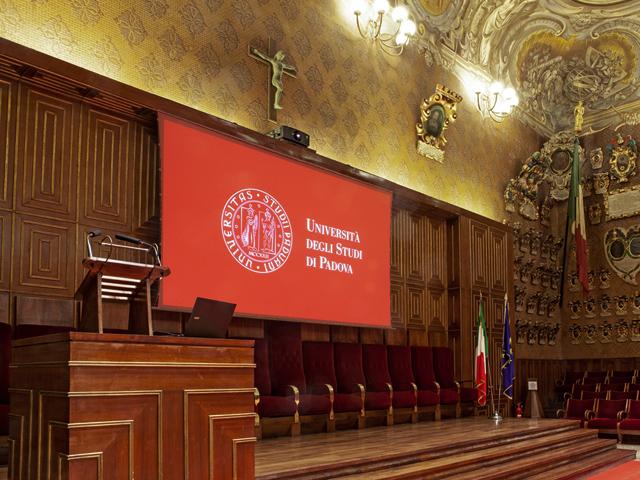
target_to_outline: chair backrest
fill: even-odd
[[[387,348],[389,370],[394,390],[405,391],[412,390],[412,385],[415,381],[412,365],[411,350],[411,346],[401,346],[389,345]]]
[[[302,343],[300,339],[292,336],[286,336],[282,337],[273,337],[269,339],[270,376],[272,389],[273,394],[284,395],[290,393],[289,385],[293,385],[297,387],[301,393],[305,393],[305,389],[306,381],[304,373],[302,353]]]
[[[11,357],[11,326],[6,323],[0,323],[0,404],[9,404],[9,365]]]
[[[632,393],[634,393],[640,391],[640,384],[635,383],[632,383],[628,384],[628,391]]]
[[[640,400],[636,399],[628,399],[626,408],[627,414],[627,418],[638,419],[640,419]]]
[[[570,385],[576,383],[576,381],[581,380],[582,380],[584,376],[584,372],[566,371],[564,381],[564,385]]]
[[[367,390],[378,391],[387,391],[387,384],[391,384],[391,380],[388,365],[387,349],[385,345],[375,344],[363,344],[363,364]]]
[[[583,419],[586,411],[594,409],[595,399],[585,399],[585,400],[573,398],[569,398],[567,401],[567,405],[565,410],[565,414],[566,418],[578,418]]]
[[[580,393],[580,398],[584,400],[588,400],[600,398],[605,398],[605,393],[603,392],[586,390],[582,390]]]
[[[607,376],[607,371],[587,371],[583,381],[584,384],[604,383]]]
[[[630,383],[633,378],[636,374],[636,370],[624,371],[615,371],[615,370],[610,373],[609,378],[609,383]]]
[[[626,405],[626,400],[614,400],[598,399],[596,402],[596,417],[601,418],[606,418],[613,419],[617,418],[617,413],[624,410]]]
[[[334,362],[338,392],[348,393],[353,391],[356,384],[366,385],[363,367],[363,362],[362,345],[354,343],[333,343],[334,355]]]
[[[304,371],[307,388],[310,388],[327,384],[331,385],[336,390],[337,384],[334,362],[334,355],[333,344],[329,342],[303,342],[302,347],[303,355]]]
[[[455,367],[452,348],[444,347],[433,347],[434,368],[436,379],[442,388],[456,388],[455,379]]]
[[[413,371],[418,388],[422,390],[431,390],[435,388],[434,383],[436,380],[433,363],[433,352],[431,347],[413,346],[411,352]]]
[[[607,383],[601,385],[601,390],[604,391],[616,391],[620,392],[629,390],[628,389],[628,385],[625,383]]]
[[[630,398],[631,398],[632,394],[630,392],[617,390],[611,390],[607,391],[607,399],[614,400],[626,400]]]
[[[269,370],[269,362],[268,345],[266,339],[254,339],[254,361],[256,365],[254,372],[254,386],[257,388],[260,395],[271,395],[271,384]]]

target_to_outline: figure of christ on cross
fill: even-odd
[[[284,62],[285,55],[283,51],[279,49],[272,57],[268,54],[271,52],[271,39],[269,39],[269,48],[266,54],[260,51],[255,47],[249,45],[249,55],[268,64],[271,70],[271,85],[275,91],[273,95],[273,103],[271,103],[272,91],[270,87],[269,115],[269,119],[275,121],[276,119],[275,110],[282,110],[281,100],[283,93],[283,75],[286,74],[295,78],[297,73],[295,66],[288,64]]]

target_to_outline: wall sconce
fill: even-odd
[[[515,91],[512,87],[505,87],[502,82],[496,81],[490,83],[482,80],[476,80],[473,90],[476,96],[476,106],[484,118],[488,117],[497,122],[501,122],[512,113],[514,108],[518,105],[519,101],[518,97]]]
[[[352,7],[359,33],[364,38],[378,43],[384,53],[395,56],[401,55],[405,46],[416,32],[416,25],[406,5],[396,5],[392,7],[387,0],[352,0]],[[391,30],[383,32],[387,27]]]

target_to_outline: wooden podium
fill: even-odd
[[[9,478],[15,480],[156,480],[254,479],[254,434],[253,341],[71,332],[14,341],[12,354],[10,401]]]

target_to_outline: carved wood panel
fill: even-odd
[[[391,278],[402,278],[403,274],[403,256],[405,236],[404,233],[404,222],[408,213],[403,210],[393,209],[391,221],[391,234],[390,257],[390,268]]]
[[[59,295],[71,297],[74,292],[74,280],[75,226],[70,223],[52,219],[48,219],[18,214],[15,223],[13,260],[15,267],[15,275],[12,286],[12,290],[18,292],[29,292],[50,295]]]
[[[49,216],[59,219],[76,220],[77,197],[76,193],[77,177],[77,142],[79,104],[58,96],[51,95],[34,88],[22,85],[20,89],[20,114],[18,134],[17,163],[17,209],[20,211]]]
[[[0,208],[4,209],[8,209],[12,208],[13,196],[13,178],[15,143],[15,123],[14,119],[16,102],[14,100],[17,88],[16,83],[11,81],[0,79],[0,188]]]
[[[11,248],[12,222],[12,216],[10,212],[6,212],[0,211],[0,290],[8,290],[10,286]]]
[[[427,317],[427,293],[424,285],[419,285],[406,284],[406,295],[407,327],[424,328],[427,323],[426,321]]]
[[[81,161],[81,195],[83,207],[81,211],[80,221],[86,224],[113,225],[114,228],[127,229],[131,223],[131,208],[128,202],[130,196],[132,177],[129,166],[129,155],[133,145],[134,126],[131,120],[111,115],[95,108],[85,107],[83,111],[83,122],[84,128]]]
[[[476,221],[471,221],[470,250],[471,248],[471,284],[473,289],[485,289],[489,288],[490,277],[489,256],[489,234],[487,226]]]
[[[133,229],[138,232],[143,231],[158,238],[160,225],[160,171],[158,145],[158,140],[154,129],[146,125],[137,123],[136,128],[136,135],[133,153],[134,175],[133,203],[134,213],[134,220]]]
[[[428,239],[429,253],[426,258],[427,266],[427,273],[428,285],[430,289],[444,289],[447,282],[447,226],[445,220],[433,218],[428,218]]]
[[[492,228],[490,229],[489,252],[489,258],[491,266],[491,279],[490,283],[493,293],[497,294],[506,292],[509,277],[507,276],[509,271],[508,262],[510,244],[509,244],[506,231],[499,230]]]
[[[427,279],[425,270],[427,262],[426,260],[427,244],[427,218],[421,215],[409,215],[407,219],[407,230],[405,256],[407,277],[406,280],[415,283],[424,283]]]
[[[404,304],[405,288],[402,282],[392,279],[391,284],[390,300],[391,320],[392,326],[397,327],[403,327],[405,323],[404,316],[405,308]]]

